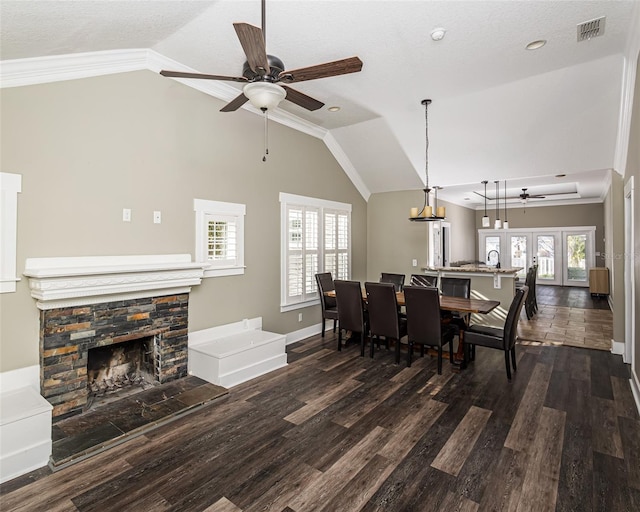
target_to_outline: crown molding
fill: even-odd
[[[2,61],[0,68],[0,88],[27,86],[60,81],[77,79],[147,69],[148,49],[129,49],[127,50],[114,50],[20,59]]]
[[[199,71],[149,49],[126,49],[61,55],[1,61],[0,70],[0,88],[5,88],[26,86],[142,70],[147,70],[158,73],[163,69],[170,69],[178,71],[198,73]],[[207,80],[170,78],[187,86],[226,102],[230,101],[239,94],[239,89],[223,82]],[[269,119],[316,138],[323,139],[328,130],[281,110],[277,110],[269,113]],[[242,108],[255,114],[262,116],[262,112],[247,103]]]

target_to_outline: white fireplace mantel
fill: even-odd
[[[37,307],[42,310],[148,297],[184,293],[190,292],[192,286],[201,284],[204,264],[191,261],[190,253],[162,255],[106,256],[41,258],[30,258],[26,260],[24,275],[28,277],[31,294],[37,301]]]

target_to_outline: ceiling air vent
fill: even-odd
[[[577,26],[577,41],[579,42],[591,39],[595,37],[601,36],[604,34],[606,17],[602,17],[588,21],[582,23]]]

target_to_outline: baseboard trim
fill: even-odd
[[[640,413],[640,380],[635,372],[631,369],[631,374],[630,383],[632,392],[638,412]]]
[[[321,333],[322,324],[320,323],[295,331],[291,332],[286,335],[286,344],[288,345],[302,340],[307,338]]]
[[[618,342],[612,339],[611,342],[611,353],[617,355],[622,355],[624,359],[625,349],[625,343],[623,342]]]

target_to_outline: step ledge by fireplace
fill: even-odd
[[[200,285],[206,264],[191,261],[191,254],[170,254],[163,255],[103,256],[41,258],[30,258],[26,260],[24,275],[28,277],[32,297],[37,299],[37,308],[44,310],[80,305],[183,293],[189,293],[192,286]]]

